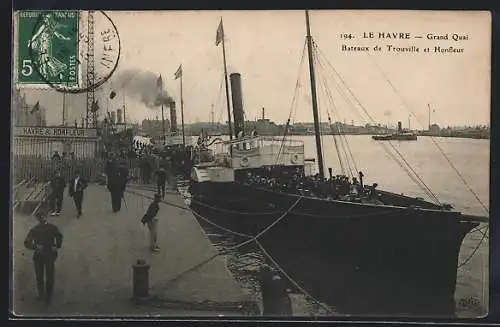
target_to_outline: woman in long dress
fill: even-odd
[[[67,65],[52,55],[53,37],[69,42],[70,38],[63,35],[58,31],[59,28],[64,27],[64,25],[57,23],[53,18],[51,14],[45,14],[43,18],[43,22],[37,31],[29,41],[28,46],[35,50],[38,56],[37,60],[38,62],[40,72],[45,78],[58,76],[62,80],[63,72],[67,69]]]

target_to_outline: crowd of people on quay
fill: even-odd
[[[379,184],[363,185],[363,173],[360,171],[357,177],[350,178],[345,175],[333,175],[330,168],[330,178],[323,178],[318,174],[311,176],[307,176],[302,172],[296,172],[292,174],[283,174],[279,177],[266,174],[248,173],[244,183],[248,185],[254,185],[276,191],[293,194],[337,200],[357,202],[369,202],[378,204],[382,204],[378,196],[376,188]]]
[[[134,140],[133,142],[133,146],[136,157],[141,158],[145,156],[147,156],[155,154],[155,149],[153,144],[146,144],[138,140]]]
[[[64,152],[63,151],[62,155],[57,151],[55,151],[53,154],[51,159],[54,160],[66,160],[70,159],[72,160],[76,159],[76,156],[74,152],[68,152],[70,153]]]

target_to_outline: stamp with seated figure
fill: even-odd
[[[83,93],[96,88],[103,84],[113,73],[117,67],[120,55],[120,40],[116,27],[107,14],[102,11],[19,11],[17,17],[17,32],[16,81],[19,87],[51,88],[61,92],[74,93]]]
[[[18,13],[18,35],[17,70],[17,83],[23,85],[64,85],[69,88],[78,86],[80,81],[78,62],[79,54],[79,11],[56,11],[52,12],[42,11],[23,11]]]

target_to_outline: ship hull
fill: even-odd
[[[382,314],[405,315],[453,315],[455,306],[454,297],[459,250],[464,236],[478,224],[460,222],[458,213],[433,210],[419,210],[394,207],[362,205],[339,201],[329,201],[303,197],[283,219],[259,238],[260,243],[285,272],[314,297],[329,305],[341,314],[378,315]],[[257,188],[237,183],[224,183],[202,182],[194,185],[192,209],[220,226],[237,232],[255,236],[281,216],[298,200],[297,196]]]
[[[392,140],[401,141],[415,141],[417,140],[417,136],[415,135],[375,135],[371,137],[373,138],[371,139],[382,141],[388,141]]]

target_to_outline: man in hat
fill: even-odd
[[[159,203],[161,200],[161,194],[155,194],[153,202],[149,206],[147,211],[140,221],[144,224],[142,225],[146,224],[149,230],[150,250],[153,254],[159,251],[159,248],[157,244],[157,229],[158,221],[157,216],[159,209]]]
[[[107,158],[105,166],[104,173],[106,176],[106,184],[107,184],[110,177],[111,176],[112,176],[117,168],[117,165],[111,155],[107,157]]]
[[[108,179],[108,183],[107,187],[111,195],[111,199],[112,209],[115,213],[121,210],[121,204],[124,193],[128,179],[128,175],[129,173],[128,168],[123,164],[119,164],[112,172]]]
[[[57,152],[59,151],[55,151],[52,157],[52,160],[61,160],[61,157],[59,153]]]
[[[87,187],[87,183],[85,179],[81,175],[80,169],[75,169],[75,177],[71,179],[68,188],[69,196],[73,198],[76,207],[77,213],[77,218],[82,215],[82,207],[84,191]]]
[[[50,202],[51,211],[53,216],[59,215],[61,211],[65,186],[65,182],[66,183],[59,170],[56,170],[54,175],[50,182],[51,189]]]
[[[27,249],[34,251],[33,257],[38,293],[37,300],[43,300],[50,305],[52,299],[55,275],[54,273],[55,267],[55,261],[57,257],[57,250],[61,248],[63,237],[57,226],[47,222],[46,218],[47,214],[47,210],[43,209],[37,211],[36,216],[39,222],[36,226],[30,229],[23,243]]]
[[[145,184],[149,184],[150,182],[151,176],[151,172],[152,168],[150,163],[149,160],[148,156],[143,156],[140,162],[140,169],[142,177],[142,182]]]
[[[156,172],[157,189],[157,193],[162,196],[163,199],[165,196],[165,192],[166,184],[167,174],[164,167],[161,165],[159,169]]]

